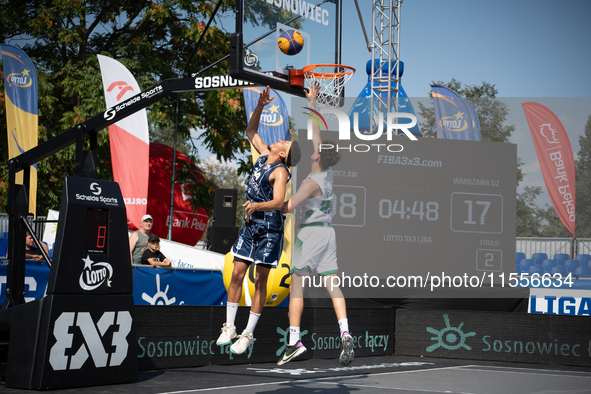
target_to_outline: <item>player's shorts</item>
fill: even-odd
[[[314,269],[320,276],[338,273],[335,230],[328,223],[317,223],[300,228],[298,232],[292,256],[291,269],[289,272],[304,276],[310,275]]]
[[[272,268],[276,268],[282,251],[284,234],[282,225],[280,230],[273,229],[267,221],[258,220],[254,221],[245,222],[239,233],[238,238],[231,249],[231,253],[236,257],[241,259],[247,263],[264,264]]]

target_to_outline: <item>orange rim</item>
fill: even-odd
[[[336,79],[355,73],[356,69],[350,66],[336,64],[315,64],[313,65],[305,66],[302,70],[305,77],[312,76],[315,78],[326,79]],[[342,68],[347,70],[347,71],[336,73],[323,72],[311,71],[317,68],[321,67],[329,67]]]

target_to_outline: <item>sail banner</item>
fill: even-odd
[[[481,141],[481,135],[479,119],[477,114],[472,105],[454,91],[446,87],[438,85],[431,85],[434,106],[437,132],[438,138],[475,141]]]
[[[149,134],[146,110],[143,109],[109,126],[109,131],[111,155],[114,180],[119,183],[126,207],[128,227],[133,230],[139,229],[142,216],[146,214],[148,200],[149,166]],[[132,74],[119,62],[106,56],[98,55],[101,70],[107,110],[142,92]]]
[[[30,58],[18,48],[3,43],[0,47],[3,63],[5,95],[9,160],[37,146],[38,142],[38,84],[36,70]],[[30,170],[29,209],[29,213],[36,214],[37,174],[37,165],[33,165]],[[23,184],[23,173],[19,172],[16,177],[16,184]]]
[[[563,125],[557,116],[548,108],[538,103],[532,102],[527,102],[522,105],[532,137],[545,184],[553,206],[562,223],[574,236],[575,230],[575,172],[574,161],[571,144]]]

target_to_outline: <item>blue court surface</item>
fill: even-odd
[[[301,361],[293,361],[280,367],[273,363],[248,364],[223,366],[213,365],[204,367],[146,371],[140,371],[139,380],[134,383],[50,391],[64,393],[124,393],[145,394],[217,392],[242,394],[261,393],[293,394],[298,393],[408,393],[508,394],[553,393],[591,393],[591,368],[552,365],[505,363],[402,356],[382,356],[378,357],[358,357],[350,367],[341,368],[336,359],[312,359]],[[2,393],[22,393],[27,391],[2,387]]]

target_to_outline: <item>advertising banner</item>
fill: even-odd
[[[533,102],[527,102],[522,104],[529,127],[546,187],[553,206],[562,223],[574,236],[575,230],[575,173],[574,162],[571,144],[563,124],[551,110],[541,104]]]

